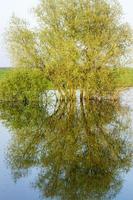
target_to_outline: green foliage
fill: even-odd
[[[0,79],[1,79],[11,70],[9,68],[0,68]]]
[[[133,87],[133,68],[130,68],[127,67],[123,68],[119,68],[117,71],[117,78],[116,82],[118,90],[119,88],[132,87]],[[9,69],[4,68],[0,69],[0,79],[4,78],[7,74],[9,74],[8,72],[12,70],[13,69]],[[50,89],[54,89],[54,87],[50,81],[49,84],[48,88]],[[106,80],[106,84],[104,84],[104,85],[106,88],[108,83],[109,84],[108,80]],[[115,73],[116,71],[114,72],[114,76],[116,75]],[[114,71],[110,72],[112,74],[113,72]],[[115,79],[111,80],[114,81],[114,80]],[[103,80],[104,82],[104,79]]]
[[[43,73],[38,69],[31,69],[22,68],[18,69],[15,69],[9,72],[0,82],[0,100],[5,101],[25,101],[23,102],[39,100],[39,97],[40,99],[42,93],[44,93],[48,86],[48,83],[44,77]]]
[[[24,66],[32,68],[40,68],[45,70],[46,77],[50,80],[59,91],[74,94],[76,89],[79,89],[85,92],[85,95],[104,95],[110,93],[115,87],[115,79],[118,74],[114,75],[116,67],[124,66],[129,57],[128,57],[132,44],[133,44],[132,31],[127,23],[123,23],[121,19],[122,15],[121,7],[117,1],[113,0],[81,0],[83,1],[75,0],[41,0],[39,5],[35,10],[38,22],[38,28],[31,30],[27,23],[19,18],[13,17],[10,26],[7,36],[7,43],[15,65],[20,66]],[[112,67],[113,71],[109,71]]]
[[[117,88],[120,88],[133,87],[133,68],[121,68],[119,71],[118,81]]]
[[[25,21],[13,16],[10,23],[10,27],[6,34],[6,39],[8,48],[11,58],[13,65],[13,66],[22,67],[39,68],[43,68],[44,66],[43,59],[40,55],[39,47],[36,40],[36,35],[32,29],[31,31],[27,24]]]

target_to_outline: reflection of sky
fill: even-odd
[[[133,186],[133,168],[132,168],[129,173],[125,176],[124,177],[124,184],[122,189],[121,192],[120,192],[115,200],[132,200],[133,198],[133,188],[132,190]],[[132,102],[133,98],[133,89],[130,89],[124,92],[122,92],[122,96],[121,101],[122,105],[124,105],[128,106],[131,112],[130,111],[131,115],[130,114],[131,118],[131,128],[133,131],[133,100]],[[132,132],[131,133],[132,135]]]
[[[9,66],[10,64],[7,54],[6,50],[4,50],[4,43],[2,38],[3,38],[4,31],[5,29],[8,25],[9,20],[13,12],[14,13],[17,15],[17,16],[28,19],[30,18],[29,12],[30,14],[30,9],[38,4],[40,0],[4,0],[0,0],[0,67],[2,67]],[[125,18],[133,27],[133,11],[132,13],[133,5],[133,1],[131,0],[119,0],[123,7],[123,9],[125,14]],[[34,18],[32,17],[31,17],[32,19]]]
[[[32,183],[34,178],[36,177],[36,175],[37,169],[33,169],[29,176],[23,179],[23,178],[18,181],[17,184],[13,181],[10,169],[8,168],[7,167],[5,158],[6,156],[6,150],[8,143],[10,140],[11,138],[8,129],[3,126],[1,122],[0,125],[0,199],[3,200],[39,200],[39,193],[36,191],[32,189],[32,185],[29,183]],[[35,174],[34,175],[34,176],[31,175]]]
[[[124,176],[124,184],[122,189],[119,194],[118,194],[116,199],[113,200],[132,200],[133,198],[133,169],[131,170],[130,171],[127,175],[128,176]]]

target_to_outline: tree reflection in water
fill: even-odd
[[[4,104],[0,106],[1,118],[4,122],[12,131],[12,140],[8,149],[7,160],[12,172],[13,176],[16,181],[23,176],[27,176],[29,171],[36,166],[39,170],[38,175],[34,182],[34,188],[38,188],[42,194],[42,198],[47,197],[52,199],[73,200],[85,200],[89,199],[94,200],[103,200],[113,199],[121,189],[123,180],[122,177],[122,172],[128,171],[132,163],[132,149],[129,137],[128,118],[128,112],[126,108],[122,108],[118,102],[114,104],[114,103],[107,101],[91,101],[87,102],[76,105],[76,102],[63,102],[56,106],[55,104],[55,110],[50,115],[48,104],[44,105],[18,105]]]

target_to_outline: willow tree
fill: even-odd
[[[110,94],[115,88],[116,72],[118,67],[123,66],[128,59],[129,51],[132,44],[132,31],[127,23],[122,22],[122,9],[118,2],[114,0],[110,1],[111,0],[41,0],[37,8],[34,10],[37,18],[38,28],[32,31],[26,26],[24,22],[13,20],[11,24],[11,28],[9,32],[8,42],[11,52],[17,63],[30,67],[39,67],[44,69],[46,77],[53,82],[55,86],[62,94],[67,93],[74,95],[76,89],[80,89],[84,95],[97,95]]]
[[[29,28],[29,24],[24,20],[17,17],[13,16],[10,22],[10,25],[6,35],[7,44],[9,53],[10,54],[13,65],[14,66],[20,67],[37,68],[41,68],[41,70],[44,66],[44,61],[40,54],[40,52],[38,48],[37,39],[37,35],[34,31]]]

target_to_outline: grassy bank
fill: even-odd
[[[2,79],[5,75],[6,77],[7,72],[8,72],[12,69],[8,68],[0,68],[0,79]]]
[[[122,88],[133,87],[133,68],[122,68],[120,71],[118,81],[118,88]]]
[[[118,81],[118,88],[122,88],[133,87],[133,68],[122,68],[120,71]],[[12,69],[8,68],[0,68],[0,79],[1,79],[6,76],[7,72],[8,72]]]

